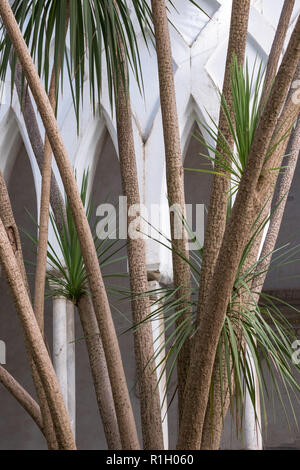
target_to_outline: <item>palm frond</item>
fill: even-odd
[[[258,125],[259,117],[259,112],[260,98],[263,85],[264,71],[261,63],[258,65],[254,63],[252,72],[249,71],[248,61],[246,61],[245,70],[239,65],[235,56],[231,68],[231,85],[232,95],[231,112],[223,95],[219,92],[221,108],[226,118],[231,135],[234,141],[234,147],[233,151],[227,139],[221,132],[217,123],[209,113],[208,114],[211,124],[199,123],[200,128],[204,130],[212,143],[206,142],[201,134],[196,134],[195,137],[210,153],[209,155],[200,153],[200,155],[208,160],[210,169],[194,169],[188,168],[187,170],[192,171],[205,172],[222,175],[231,179],[231,196],[238,190],[240,181],[246,165],[253,140]],[[275,143],[273,142],[268,153],[268,157],[272,154],[281,141],[285,136],[279,136]],[[210,168],[217,163],[218,171]]]
[[[54,215],[50,213],[50,220],[58,247],[58,251],[50,241],[48,241],[48,247],[47,258],[50,269],[47,273],[47,280],[49,281],[51,288],[47,293],[48,297],[58,296],[66,297],[76,305],[82,295],[89,292],[87,286],[87,276],[73,217],[67,199],[66,200],[66,221],[63,217],[62,228],[63,233],[60,232]],[[117,263],[126,259],[124,256],[115,256],[124,248],[124,244],[120,244],[118,239],[109,240],[109,236],[99,240],[93,229],[93,231],[96,250],[101,268]],[[91,222],[94,207],[91,198],[87,199],[89,173],[87,169],[83,175],[80,193],[82,202],[84,206],[88,220]],[[115,272],[105,276],[107,278],[123,277],[125,274]],[[27,234],[36,247],[37,245],[37,240],[29,234]]]
[[[107,81],[111,106],[120,81],[128,87],[126,69],[131,69],[141,92],[143,92],[143,78],[138,43],[138,34],[135,30],[131,14],[134,13],[140,28],[142,36],[147,45],[148,38],[153,38],[152,12],[146,0],[132,0],[129,8],[128,0],[29,0],[25,2],[21,0],[13,0],[12,9],[33,59],[36,63],[39,75],[44,79],[46,90],[49,90],[49,73],[52,43],[54,43],[53,62],[58,79],[60,67],[61,84],[56,80],[57,94],[64,81],[64,64],[66,67],[78,123],[83,97],[83,90],[87,72],[89,77],[90,95],[94,112],[96,112],[101,95],[103,75],[103,66],[106,66]],[[0,53],[0,80],[5,80],[11,54],[12,54],[12,88],[14,83],[16,56],[12,48],[10,39],[2,24],[1,28]],[[69,34],[66,39],[66,22],[67,16],[69,23]],[[194,0],[187,0],[194,4],[201,9]],[[122,43],[122,53],[120,47]]]
[[[58,77],[59,64],[61,60],[61,84],[64,79],[64,65],[66,61],[77,117],[79,119],[80,106],[82,101],[85,76],[88,71],[89,76],[90,92],[94,110],[96,110],[96,103],[100,101],[102,82],[103,59],[102,55],[104,50],[110,98],[113,102],[114,88],[120,80],[114,79],[121,73],[124,78],[124,61],[120,54],[119,42],[122,41],[125,57],[125,64],[130,66],[141,90],[143,89],[142,73],[136,34],[133,25],[129,8],[125,0],[71,0],[30,0],[26,2],[19,0],[15,0],[12,5],[13,12],[20,27],[27,45],[37,66],[38,72],[45,82],[46,91],[49,87],[49,70],[52,44],[54,43],[53,63]],[[3,26],[0,48],[1,55],[0,78],[4,81],[7,72],[11,51],[13,55],[13,79],[15,70],[16,57],[12,49],[11,42]],[[146,31],[152,29],[151,11],[145,0],[132,0],[132,6],[146,41]],[[69,10],[69,35],[66,40],[65,36],[66,20]],[[60,83],[56,83],[57,91]]]

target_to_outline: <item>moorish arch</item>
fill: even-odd
[[[202,239],[198,241],[203,243],[203,236],[205,227],[206,216],[209,204],[212,179],[213,166],[208,156],[208,150],[204,144],[204,140],[199,126],[196,122],[192,128],[186,151],[184,157],[184,179],[186,204],[190,205],[192,209],[192,219],[193,223],[192,230],[196,231],[196,205],[202,205],[201,214],[203,210],[204,219],[201,227],[197,227],[201,232]]]

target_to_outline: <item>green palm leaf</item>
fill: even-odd
[[[96,104],[100,102],[103,76],[103,51],[104,53],[108,87],[111,106],[121,78],[126,88],[126,69],[130,67],[142,93],[143,81],[137,36],[132,19],[132,13],[126,0],[29,0],[25,2],[21,0],[13,0],[12,9],[37,67],[39,75],[44,79],[46,91],[49,87],[49,77],[51,50],[51,46],[54,41],[54,50],[53,61],[57,79],[59,74],[59,58],[61,62],[61,85],[64,79],[64,64],[66,64],[77,120],[79,119],[86,73],[89,74],[90,95],[94,112],[96,111]],[[140,27],[142,36],[147,44],[148,37],[153,38],[152,12],[146,0],[131,0],[131,7]],[[0,45],[0,79],[5,80],[11,54],[12,52],[12,87],[14,80],[16,57],[12,50],[11,42],[2,25],[2,35]],[[69,19],[69,34],[66,39],[65,32],[67,15]],[[194,0],[187,0],[200,8]],[[121,42],[123,49],[122,55],[119,46]],[[57,93],[60,85],[57,80]],[[125,57],[123,61],[123,52]]]

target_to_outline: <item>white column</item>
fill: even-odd
[[[67,317],[66,321],[67,333],[67,375],[68,397],[68,410],[70,418],[71,425],[75,439],[76,437],[76,373],[75,350],[75,319],[74,312],[75,308],[73,303],[67,299],[66,309]]]
[[[251,351],[247,348],[247,355],[249,363],[250,363],[256,385],[255,395],[256,409],[255,411],[248,390],[246,390],[245,405],[244,410],[243,437],[243,448],[246,450],[263,450],[262,433],[262,421],[261,417],[260,396],[258,380],[255,368],[253,357]],[[264,230],[257,259],[259,260],[260,255],[263,245],[269,226],[269,220],[264,228]]]
[[[243,445],[244,450],[262,450],[262,446],[261,419],[260,398],[258,381],[256,373],[254,371],[254,378],[256,382],[255,399],[255,410],[247,388],[245,395],[244,418],[242,433]],[[252,354],[247,347],[248,353],[248,360],[251,364],[252,370],[255,371],[254,363]]]
[[[157,351],[161,349],[160,354],[156,357],[155,361],[157,369],[156,370],[158,378],[161,377],[159,384],[159,389],[161,406],[162,426],[163,432],[164,446],[165,450],[168,450],[169,444],[168,433],[167,398],[165,398],[166,388],[166,372],[163,372],[165,362],[161,362],[165,356],[165,349],[161,347],[165,344],[165,336],[164,331],[165,327],[163,318],[161,318],[161,313],[158,314],[160,318],[152,320],[152,325],[154,346],[154,350]],[[160,288],[160,284],[156,281],[149,281],[149,290],[155,290]],[[163,305],[159,302],[156,302],[151,309],[151,313],[152,313]],[[154,302],[159,299],[159,295],[154,293],[150,300]]]
[[[65,403],[65,404],[68,409],[68,392],[67,369],[67,332],[66,309],[66,299],[63,297],[53,297],[53,363],[54,367],[61,390]]]

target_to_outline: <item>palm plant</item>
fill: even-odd
[[[232,109],[231,113],[225,98],[219,90],[221,108],[224,115],[225,115],[231,136],[234,142],[234,147],[231,148],[230,143],[226,137],[222,134],[216,121],[209,115],[211,124],[199,123],[200,128],[208,135],[211,144],[204,140],[202,133],[196,134],[195,138],[210,152],[209,155],[202,153],[200,155],[209,160],[218,170],[209,170],[184,168],[189,171],[197,171],[210,173],[228,178],[230,179],[230,188],[231,198],[238,191],[239,185],[246,166],[251,147],[258,124],[260,113],[262,109],[260,102],[264,81],[265,72],[261,62],[257,67],[256,60],[250,75],[248,61],[246,61],[245,70],[239,66],[236,58],[234,55],[231,69]],[[266,159],[270,158],[272,154],[286,138],[291,129],[289,128],[286,132],[277,136],[268,153]],[[277,171],[286,167],[282,166],[279,168],[271,168],[267,171]]]
[[[300,388],[294,377],[290,361],[292,353],[291,344],[295,338],[292,328],[277,308],[275,302],[280,303],[280,299],[274,299],[263,293],[259,304],[260,286],[257,281],[278,264],[289,263],[291,257],[298,253],[299,247],[289,248],[283,247],[281,251],[277,250],[251,262],[252,256],[267,224],[282,203],[280,199],[270,215],[264,216],[270,202],[267,194],[264,205],[252,224],[250,237],[244,249],[238,266],[231,296],[227,308],[217,348],[216,361],[218,374],[212,376],[208,416],[210,420],[215,412],[218,420],[223,425],[228,404],[235,395],[236,416],[242,424],[246,392],[249,394],[259,426],[257,407],[257,382],[262,401],[265,419],[266,418],[265,395],[270,392],[266,388],[266,374],[263,368],[263,360],[272,377],[273,385],[284,408],[279,383],[281,380],[287,393],[291,390],[299,392]],[[244,72],[235,59],[231,71],[232,103],[233,115],[229,113],[226,101],[221,96],[221,105],[236,146],[232,150],[216,124],[203,126],[215,144],[206,144],[201,135],[198,139],[214,153],[217,160],[217,170],[211,171],[233,179],[232,190],[227,195],[229,201],[227,214],[228,218],[232,209],[232,197],[238,190],[258,123],[259,103],[263,74],[261,65],[255,75],[255,66],[250,77],[247,63]],[[172,248],[190,268],[195,287],[190,291],[191,301],[187,306],[187,295],[176,299],[177,287],[160,289],[159,294],[165,305],[153,309],[152,313],[145,321],[164,320],[166,332],[170,332],[165,344],[157,345],[153,359],[157,360],[164,348],[168,348],[168,352],[164,359],[163,373],[168,370],[167,386],[169,384],[180,351],[187,338],[195,337],[199,329],[196,311],[196,296],[199,290],[199,280],[201,276],[203,249],[199,244],[199,249],[188,259],[181,253],[177,251],[172,241],[166,238],[164,246]],[[192,323],[184,321],[172,331],[179,317],[183,318],[188,308],[192,310]],[[215,411],[215,393],[219,394],[219,399],[221,404],[220,413]],[[273,253],[273,266],[265,266],[265,258],[270,259]],[[183,217],[182,221],[191,237],[194,236]],[[271,151],[275,151],[280,142],[274,142]],[[205,171],[207,170],[188,169],[192,171]],[[273,368],[278,371],[274,375]],[[274,172],[280,169],[270,169]]]
[[[224,95],[219,91],[219,97],[222,111],[226,119],[235,146],[232,148],[229,141],[220,130],[217,122],[208,114],[211,124],[206,124],[203,122],[199,122],[199,126],[208,136],[209,143],[203,138],[202,133],[195,134],[195,138],[210,152],[209,155],[202,153],[200,155],[209,160],[218,170],[201,170],[186,168],[184,170],[205,172],[229,178],[232,196],[237,192],[241,178],[245,169],[250,149],[258,123],[259,116],[258,111],[264,76],[264,70],[261,62],[257,67],[255,62],[250,75],[248,61],[246,60],[245,71],[243,67],[238,65],[236,56],[234,56],[231,68],[230,82],[232,93],[231,111]]]
[[[270,348],[271,356],[288,386],[296,387],[287,362],[290,351],[288,334],[275,316],[273,307],[269,307],[270,317],[278,334],[274,334],[264,318],[249,280],[254,280],[253,265],[259,271],[258,261],[249,262],[262,232],[261,218],[267,205],[265,195],[270,193],[274,174],[281,165],[282,147],[300,107],[285,99],[300,56],[300,22],[297,23],[267,103],[262,109],[262,119],[258,119],[258,84],[254,93],[254,106],[250,112],[250,82],[244,82],[240,66],[244,57],[250,1],[234,1],[219,127],[209,131],[216,142],[216,163],[209,222],[205,244],[196,257],[189,260],[187,254],[172,243],[175,272],[177,261],[181,267],[175,288],[167,298],[165,309],[176,309],[172,316],[179,324],[168,357],[172,357],[171,371],[184,347],[192,340],[194,353],[180,380],[181,389],[186,385],[180,412],[181,422],[178,447],[187,449],[200,447],[209,413],[210,397],[214,394],[215,370],[220,381],[220,400],[222,405],[224,392],[224,371],[230,396],[234,389],[243,405],[244,393],[241,376],[255,407],[254,371],[244,346],[251,352],[262,390],[263,374],[255,347]],[[110,424],[118,422],[120,443],[116,426],[107,427],[107,439],[112,447],[138,449],[139,445],[120,355],[102,274],[99,268],[99,253],[89,226],[88,215],[78,188],[47,96],[38,77],[43,76],[48,91],[50,47],[54,35],[54,67],[57,97],[59,89],[59,64],[67,69],[78,123],[86,63],[89,71],[91,99],[95,111],[101,95],[102,51],[104,46],[111,103],[116,103],[121,164],[125,170],[127,162],[131,163],[134,190],[130,194],[132,203],[139,201],[135,162],[128,159],[134,155],[130,105],[128,98],[128,69],[130,65],[142,89],[141,74],[137,44],[126,1],[70,1],[70,39],[65,42],[65,24],[68,1],[13,1],[14,17],[6,0],[0,0],[0,13],[7,32],[3,37],[1,75],[5,77],[12,46],[16,52],[12,59],[12,78],[19,58],[34,97],[62,177],[67,196],[67,221],[54,229],[66,258],[62,264],[50,247],[50,261],[64,276],[59,279],[53,274],[58,291],[78,303],[79,311],[91,311],[90,322],[85,324],[86,314],[81,316],[87,344],[92,336],[102,340],[117,418],[109,417]],[[164,118],[166,143],[170,135],[172,144],[165,155],[181,157],[176,117],[175,92],[172,82],[171,51],[163,58],[163,46],[169,46],[164,1],[152,1],[155,25],[160,75],[162,81],[164,59],[170,61],[167,73],[171,91],[170,96],[164,96],[161,89],[163,114],[171,109],[175,127],[170,130]],[[26,293],[18,291],[17,285],[22,283],[21,270],[13,264],[13,254],[4,230],[0,223],[0,251],[24,322],[30,318],[32,310]],[[131,286],[137,286],[140,274],[143,282],[133,305],[145,306],[144,313],[149,310],[145,300],[145,262],[143,245],[135,252],[131,245]],[[48,398],[60,446],[74,446],[63,407],[60,416],[49,391]],[[161,441],[161,420],[149,413],[142,416],[144,445],[148,448]],[[144,0],[132,0],[145,39],[145,25],[151,30],[151,11]],[[30,343],[37,359],[39,347],[43,354],[43,365],[47,364],[47,357],[34,322],[29,329]],[[191,321],[194,307],[193,292],[186,281],[189,274],[189,266],[193,266],[198,295],[196,321]],[[149,365],[152,345],[147,336],[147,355],[140,351],[139,373],[145,372],[145,363]],[[155,393],[152,374],[144,375],[143,390]],[[50,367],[50,380],[39,362],[44,385],[57,386]],[[101,373],[90,357],[97,395],[97,381],[106,368],[105,360]],[[237,201],[228,204],[229,189],[233,174]],[[178,174],[174,181],[182,207],[185,198]],[[138,347],[147,321],[141,318],[136,334]],[[234,52],[237,57],[235,81],[229,76]],[[123,184],[125,195],[129,185],[124,171]],[[37,63],[39,75],[35,70],[28,48]],[[101,347],[99,341],[90,354],[96,350],[99,358]],[[238,238],[241,224],[246,232]],[[74,258],[70,259],[67,250],[71,250]],[[225,359],[226,371],[219,358]],[[138,277],[134,266],[140,266]],[[147,407],[144,394],[141,402]],[[99,409],[103,411],[99,394]],[[172,157],[168,168],[172,170]],[[24,35],[18,30],[18,22]]]
[[[66,63],[70,85],[72,89],[77,118],[79,118],[86,68],[88,68],[91,97],[94,110],[100,101],[102,82],[103,59],[101,54],[104,48],[105,54],[109,93],[113,103],[114,87],[119,85],[116,79],[120,73],[124,77],[124,71],[121,65],[122,61],[118,46],[120,39],[124,45],[124,53],[141,88],[142,88],[142,77],[136,36],[131,19],[129,8],[125,0],[105,1],[90,0],[83,2],[77,0],[69,3],[69,40],[65,41],[65,26],[68,0],[46,2],[31,0],[25,3],[19,0],[15,0],[12,5],[12,9],[33,59],[36,63],[39,75],[44,77],[45,89],[49,89],[49,71],[51,54],[50,50],[52,41],[55,36],[53,62],[57,78],[61,67],[60,81],[57,79],[57,92],[64,79],[64,67]],[[142,0],[134,0],[132,4],[144,35],[146,27],[151,30],[151,12],[146,2]],[[6,77],[12,45],[10,39],[3,29],[1,45],[1,64],[0,73],[2,80]],[[12,75],[14,76],[16,57],[14,52]]]
[[[50,220],[58,246],[58,251],[48,240],[48,263],[50,268],[47,273],[47,279],[51,287],[48,293],[48,297],[62,297],[73,303],[77,307],[86,343],[99,411],[103,423],[108,449],[120,449],[121,445],[113,398],[102,343],[91,300],[87,282],[87,275],[74,222],[67,198],[65,202],[66,217],[62,224],[62,231],[59,230],[59,225],[54,215],[50,213]],[[92,231],[99,262],[102,269],[107,266],[125,259],[116,255],[123,249],[118,240],[96,236],[94,226]],[[87,219],[91,222],[93,211],[93,204],[91,198],[87,199],[89,172],[85,171],[83,175],[80,194],[82,202],[86,211]],[[122,273],[114,273],[102,277],[123,277]],[[37,247],[38,241],[27,232],[26,234]]]
[[[215,150],[218,171],[229,176],[231,183],[231,188],[227,213],[227,217],[230,216],[235,194],[238,190],[242,178],[246,168],[249,154],[259,122],[260,113],[264,110],[260,100],[263,89],[262,85],[264,73],[260,64],[255,77],[255,65],[250,79],[247,62],[245,72],[234,62],[231,72],[232,104],[232,116],[229,112],[225,98],[221,97],[221,107],[228,123],[235,146],[232,151],[220,131],[216,132],[214,122],[212,127],[206,125],[206,130],[210,135],[215,145],[209,146],[210,150],[220,147],[222,151]],[[263,204],[257,212],[257,216],[253,223],[252,230],[257,233],[251,244],[247,243],[248,249],[243,252],[242,258],[243,262],[242,267],[246,272],[256,266],[257,272],[264,271],[264,259],[259,260],[261,264],[256,265],[259,247],[264,233],[259,228],[265,225],[265,220],[269,220],[268,212],[271,204],[271,195],[267,192],[262,197]],[[265,157],[266,163],[279,151],[283,152],[282,145],[291,129],[286,126],[285,131],[280,127],[280,132],[275,132],[270,148]],[[250,289],[248,293],[241,293],[239,300],[241,305],[247,305],[250,301],[258,303],[259,295],[262,286],[258,286],[259,276],[253,276],[253,286],[249,285]],[[280,169],[269,165],[268,170],[270,179],[277,175]],[[220,429],[222,422],[219,418],[219,423],[214,429]],[[216,439],[215,445],[218,446],[220,435]],[[282,201],[277,200],[278,207]],[[253,293],[259,288],[259,293]],[[240,267],[237,272],[241,274]],[[222,389],[217,392],[220,395]],[[220,406],[221,412],[224,407]],[[231,165],[226,162],[227,159]],[[215,366],[216,371],[219,368]],[[225,153],[226,157],[222,158]],[[218,375],[220,371],[214,375]]]
[[[95,311],[100,328],[101,334],[104,334],[105,329],[108,328],[112,334],[110,341],[108,334],[103,341],[109,366],[110,377],[112,382],[116,381],[116,387],[113,386],[115,398],[118,417],[121,434],[125,447],[138,447],[138,442],[130,403],[127,389],[119,350],[113,326],[111,319],[109,306],[98,264],[96,260],[97,257],[85,214],[74,180],[71,175],[71,169],[61,141],[55,150],[53,146],[54,142],[49,134],[50,127],[54,130],[56,126],[55,120],[50,123],[48,117],[53,114],[49,107],[48,99],[43,94],[42,98],[39,102],[39,106],[44,106],[48,109],[45,113],[41,112],[44,117],[44,125],[48,128],[47,132],[55,157],[63,156],[61,162],[63,166],[60,166],[60,170],[65,176],[66,189],[76,224],[77,230],[80,236],[80,242],[85,262],[89,276],[89,282],[93,296],[93,300],[95,307]],[[33,85],[33,81],[37,78],[34,69],[29,70],[25,65],[25,62],[21,60],[22,64],[28,80],[33,92],[38,90],[42,91],[39,86]],[[105,11],[110,11],[112,20],[114,20],[114,14],[116,14],[116,10],[114,6]],[[2,18],[4,18],[4,12],[10,13],[9,10],[5,10],[9,5],[3,3]],[[18,37],[22,44],[23,52],[28,53],[24,48],[25,44],[20,34]],[[110,51],[114,58],[118,49],[114,48],[114,44]],[[70,11],[70,30],[72,20],[74,20],[74,16]],[[56,15],[57,25],[59,22],[60,14],[62,10]],[[23,26],[24,13],[24,9],[20,19]],[[124,397],[127,404],[125,407],[120,404],[124,402]],[[65,41],[62,41],[62,48],[65,49]],[[77,29],[78,23],[73,23]],[[57,29],[57,33],[56,40],[59,34]],[[80,34],[80,40],[82,40],[82,35]],[[58,142],[55,137],[56,146]],[[101,8],[102,3],[98,2]],[[8,25],[6,22],[6,26],[9,31]],[[101,51],[101,47],[99,47],[98,51]],[[61,52],[59,56],[64,56]],[[41,32],[45,31],[42,27]],[[44,63],[48,60],[47,56]],[[63,6],[66,7],[65,1]],[[109,1],[108,8],[111,4]],[[79,59],[83,60],[84,56]],[[105,320],[103,314],[105,312]],[[101,26],[98,21],[98,26]],[[14,46],[17,46],[15,41]],[[122,31],[120,33],[122,38]],[[77,48],[76,53],[79,52]],[[122,385],[124,388],[122,392]],[[53,3],[57,6],[56,2]],[[60,152],[58,148],[60,146]],[[81,7],[81,2],[79,2]],[[50,29],[49,31],[54,31]],[[83,70],[81,66],[81,71]],[[46,120],[46,115],[48,116]],[[62,168],[66,165],[64,169]],[[93,253],[91,258],[91,253]],[[46,74],[47,77],[47,69]]]
[[[296,338],[293,326],[288,322],[278,305],[284,308],[289,308],[299,313],[299,310],[281,299],[262,292],[260,302],[252,289],[253,281],[259,278],[265,270],[264,259],[260,259],[250,266],[247,265],[247,257],[256,239],[264,230],[272,214],[258,224],[259,215],[252,228],[252,235],[244,250],[238,269],[230,301],[224,321],[217,349],[216,360],[219,366],[219,376],[212,380],[209,405],[211,416],[214,412],[214,394],[216,388],[221,394],[221,420],[223,424],[227,411],[226,398],[228,394],[233,414],[236,418],[236,432],[238,437],[243,437],[243,424],[246,395],[249,395],[254,410],[257,427],[261,426],[259,405],[257,401],[257,390],[261,397],[264,421],[267,427],[266,399],[270,399],[272,392],[267,384],[267,375],[269,374],[272,385],[284,411],[288,424],[290,424],[288,409],[284,401],[281,389],[283,388],[289,398],[289,406],[296,424],[298,423],[291,397],[293,394],[299,399],[300,385],[295,376],[295,371],[300,373],[300,365],[291,363],[293,351],[292,344]],[[201,273],[203,251],[198,241],[199,247],[188,260],[181,255],[183,260],[189,267],[193,281],[190,295],[178,298],[176,286],[170,286],[148,291],[147,295],[152,299],[154,294],[159,295],[159,301],[152,302],[152,312],[141,324],[137,324],[132,327],[138,329],[146,322],[164,321],[167,339],[163,342],[160,334],[155,341],[155,352],[151,361],[161,370],[158,383],[162,380],[163,374],[167,374],[166,387],[164,393],[165,401],[169,392],[178,357],[185,341],[196,335],[199,328],[197,324],[197,298]],[[272,265],[268,268],[269,272],[292,262],[298,262],[299,245],[292,247],[286,245],[273,251]],[[177,249],[172,246],[172,241],[157,230],[159,236],[163,236],[166,241],[155,240],[170,249]],[[183,321],[178,324],[178,317],[183,317],[187,309],[192,312],[192,322]],[[194,235],[187,222],[183,220],[190,235]],[[132,296],[132,293],[121,292],[125,298]],[[246,297],[247,301],[241,304],[241,299]],[[188,307],[186,297],[190,298]],[[162,353],[166,350],[166,354],[161,358]],[[174,397],[173,392],[169,407]],[[224,373],[227,378],[224,384]]]
[[[186,403],[194,399],[197,404],[194,416],[186,404],[184,409],[182,425],[180,429],[178,448],[195,448],[201,445],[201,438],[204,426],[206,410],[203,409],[203,402],[208,403],[210,387],[210,379],[213,372],[217,343],[219,338],[241,257],[249,238],[249,233],[257,215],[265,204],[265,197],[273,187],[274,178],[269,170],[278,167],[282,159],[284,143],[280,144],[275,152],[271,152],[275,135],[278,142],[278,132],[282,136],[290,129],[299,112],[299,107],[289,99],[286,103],[287,95],[294,76],[300,55],[299,43],[300,21],[298,20],[290,40],[288,48],[277,74],[266,106],[258,123],[245,168],[231,213],[225,228],[224,235],[221,239],[221,247],[217,258],[217,262],[206,298],[200,307],[201,313],[199,317],[199,330],[195,336],[193,357],[191,361],[186,391]],[[194,377],[198,370],[202,370],[196,383]],[[188,430],[192,427],[194,431],[188,435]],[[241,225],[244,231],[241,234]],[[191,420],[195,426],[191,426]],[[291,62],[293,56],[295,61]]]
[[[134,154],[133,137],[130,141],[130,148],[127,152],[128,136],[132,135],[131,111],[127,101],[128,77],[127,68],[129,63],[141,89],[142,87],[140,66],[136,38],[126,0],[110,2],[91,1],[87,2],[47,2],[31,2],[27,5],[19,1],[13,2],[15,16],[24,34],[25,41],[30,48],[32,57],[36,59],[39,74],[44,76],[47,91],[49,78],[49,63],[51,40],[55,32],[54,65],[56,78],[58,77],[57,58],[63,58],[60,63],[62,71],[60,80],[63,80],[63,68],[65,59],[78,123],[86,63],[85,56],[87,51],[91,98],[95,112],[95,101],[100,102],[102,79],[102,49],[105,49],[106,65],[110,99],[112,105],[115,97],[122,179],[124,191],[130,205],[140,203],[135,160],[131,158]],[[154,390],[155,384],[152,375],[141,378],[143,436],[145,447],[163,447],[162,439],[161,420],[159,408],[159,396],[157,392],[151,408],[147,404],[149,400],[148,391]],[[144,241],[131,242],[130,239],[128,244],[131,285],[134,290],[146,290],[147,280]],[[137,367],[143,369],[148,356],[153,352],[151,340],[152,333],[149,328],[135,338]],[[151,12],[145,1],[133,1],[133,7],[146,40],[145,25],[151,30],[150,20]],[[2,43],[3,76],[5,76],[12,43],[6,34]],[[69,6],[70,40],[68,53],[63,32],[68,5]],[[148,307],[143,300],[132,305],[133,316],[138,319]],[[12,62],[12,76],[14,79],[15,57]],[[123,93],[123,105],[120,99]],[[123,134],[126,140],[120,140]],[[56,83],[58,93],[58,79]]]

